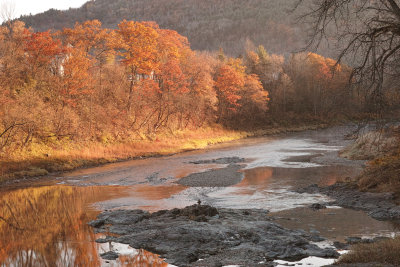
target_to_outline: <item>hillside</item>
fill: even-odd
[[[19,18],[37,31],[44,31],[50,29],[60,29],[73,26],[77,22],[82,22],[88,20],[97,19],[101,21],[105,27],[114,28],[122,19],[141,21],[155,21],[163,28],[176,30],[182,35],[187,36],[193,49],[200,50],[216,50],[222,47],[228,54],[237,55],[241,54],[247,39],[251,40],[256,45],[264,45],[270,53],[288,54],[303,47],[305,35],[304,30],[301,25],[295,23],[296,14],[291,13],[294,4],[293,0],[189,0],[96,0],[85,3],[81,8],[64,11],[52,10],[33,16],[26,16]]]

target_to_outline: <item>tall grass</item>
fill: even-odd
[[[400,237],[396,237],[398,238],[385,240],[376,243],[368,244],[360,244],[353,246],[351,252],[342,256],[337,263],[339,264],[348,263],[377,263],[376,266],[383,266],[379,264],[391,264],[395,266],[400,266]]]
[[[230,141],[246,137],[249,133],[231,131],[220,128],[204,128],[193,131],[182,131],[171,134],[162,134],[153,140],[148,139],[140,140],[135,140],[124,143],[106,144],[99,142],[71,143],[65,143],[56,147],[43,144],[35,144],[34,147],[26,151],[20,151],[14,154],[0,159],[0,181],[25,177],[43,176],[49,173],[73,170],[77,168],[95,166],[101,164],[114,162],[141,157],[160,156],[181,152],[189,150],[200,149],[212,144]]]

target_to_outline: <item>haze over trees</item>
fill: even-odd
[[[384,91],[392,91],[392,97],[399,97],[398,91],[400,63],[400,2],[396,0],[381,0],[377,1],[359,0],[333,0],[335,1],[323,0],[325,1],[315,2],[311,5],[310,11],[305,14],[305,21],[311,24],[311,30],[313,34],[311,41],[311,45],[318,46],[322,40],[338,39],[341,44],[342,49],[338,58],[339,62],[345,58],[353,67],[353,72],[354,82],[358,83],[363,89],[365,95],[369,102],[371,110],[382,112],[387,106]],[[301,0],[297,3],[303,5],[308,5],[308,1]]]
[[[288,54],[304,47],[306,34],[304,25],[296,23],[295,19],[297,15],[290,12],[294,6],[294,0],[201,0],[188,0],[184,1],[176,0],[163,1],[155,0],[118,0],[114,1],[104,0],[88,1],[81,8],[64,11],[51,10],[34,16],[27,16],[19,18],[28,26],[39,31],[45,31],[49,29],[56,29],[60,30],[65,27],[73,27],[76,22],[98,19],[106,28],[115,28],[122,19],[140,21],[155,21],[160,27],[175,30],[180,34],[187,37],[190,42],[192,49],[214,51],[222,47],[227,54],[237,56],[243,53],[243,47],[248,38],[258,45],[262,45],[267,48],[269,52],[281,54]],[[330,47],[329,49],[323,49],[325,56],[335,55]]]

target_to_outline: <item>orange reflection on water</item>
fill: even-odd
[[[238,184],[234,186],[237,187],[244,188],[237,193],[244,194],[250,194],[254,193],[254,191],[262,190],[268,188],[269,184],[270,184],[273,173],[273,168],[264,167],[262,168],[257,168],[253,169],[245,170],[245,175],[244,179]]]
[[[180,184],[166,185],[161,185],[157,186],[148,184],[141,184],[143,185],[139,185],[132,187],[136,197],[138,197],[149,200],[160,200],[168,198],[175,194],[179,193],[187,188],[186,186],[178,185]]]
[[[93,242],[96,238],[91,228],[87,223],[95,218],[99,212],[89,206],[93,203],[109,199],[113,197],[126,195],[126,188],[114,186],[110,187],[74,187],[58,185],[59,186],[47,186],[9,191],[2,191],[0,198],[0,266],[101,266],[101,261],[98,255],[99,245]],[[144,258],[152,258],[148,256],[143,256],[139,262],[144,262]],[[138,266],[148,266],[146,265],[134,265]]]
[[[138,251],[138,254],[133,257],[129,256],[121,256],[119,257],[119,261],[121,262],[120,266],[123,267],[166,267],[169,265],[164,260],[157,255],[142,249]]]

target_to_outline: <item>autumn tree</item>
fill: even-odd
[[[55,59],[64,55],[66,51],[62,45],[60,40],[54,39],[50,32],[40,32],[36,33],[33,33],[28,36],[27,37],[24,43],[24,50],[26,54],[28,66],[30,66],[30,70],[29,72],[30,76],[29,78],[34,80],[39,79],[43,80],[49,70],[49,66],[53,74],[58,74],[60,66]],[[41,75],[41,78],[36,76]]]
[[[350,68],[344,65],[338,65],[334,60],[312,53],[299,53],[291,56],[283,68],[291,87],[290,95],[292,106],[287,106],[287,110],[299,113],[307,113],[315,117],[325,118],[340,113],[344,115],[354,103],[353,101],[353,95],[349,93],[347,85],[351,72]]]
[[[100,88],[102,81],[102,70],[104,66],[108,62],[112,61],[114,52],[107,44],[109,43],[111,36],[110,38],[109,30],[103,29],[100,21],[97,20],[87,21],[83,23],[76,23],[74,28],[64,28],[63,32],[58,33],[66,45],[82,50],[86,57],[92,61],[92,65],[97,66],[98,70],[98,81]]]
[[[250,75],[246,75],[243,87],[239,92],[240,98],[238,102],[240,106],[236,116],[237,123],[242,127],[247,127],[251,128],[256,126],[259,127],[264,127],[265,119],[268,117],[267,110],[268,112],[269,92],[264,89],[257,75],[252,74]]]
[[[158,29],[159,37],[158,54],[160,65],[159,72],[156,73],[160,89],[159,100],[160,104],[157,113],[157,119],[154,125],[156,129],[171,119],[171,115],[175,114],[177,117],[176,123],[178,128],[182,128],[186,119],[185,114],[188,109],[187,103],[188,105],[187,96],[189,95],[188,80],[189,77],[184,73],[182,66],[184,62],[191,52],[186,38],[181,36],[175,31],[170,30]]]
[[[85,51],[87,55],[95,58],[100,59],[102,55],[107,51],[106,41],[108,40],[108,31],[102,28],[101,22],[97,20],[93,20],[91,21],[87,21],[83,23],[76,23],[74,28],[66,28],[61,32],[59,33],[62,38],[65,39],[64,42],[73,46],[73,47],[80,48]]]
[[[241,73],[233,68],[234,67],[225,64],[218,68],[214,87],[216,91],[218,99],[218,121],[222,121],[227,116],[229,112],[236,111],[240,105],[238,102],[241,97],[239,94],[239,92],[244,85],[244,73]]]
[[[187,76],[187,86],[190,90],[186,96],[186,126],[190,123],[195,127],[200,127],[207,124],[207,123],[215,121],[215,117],[217,105],[217,95],[214,89],[213,71],[217,63],[216,59],[211,55],[204,52],[202,53],[189,51],[186,55],[181,64],[182,71]]]
[[[258,75],[246,73],[246,67],[241,59],[235,59],[231,58],[219,57],[220,62],[216,71],[215,86],[214,84],[218,100],[218,120],[225,123],[229,120],[230,125],[236,127],[244,127],[243,122],[247,121],[247,125],[261,118],[265,118],[265,111],[267,111],[268,93],[263,87]],[[255,113],[250,114],[252,112],[257,112]]]
[[[159,64],[157,57],[158,34],[156,29],[147,24],[138,22],[124,20],[118,25],[118,29],[114,33],[110,43],[110,47],[116,50],[121,59],[122,64],[126,67],[129,74],[130,85],[129,86],[129,94],[127,102],[127,110],[130,111],[132,103],[133,92],[135,81],[146,75],[150,75],[159,68]]]
[[[268,91],[271,98],[270,104],[271,111],[276,112],[281,110],[282,101],[280,101],[280,97],[284,94],[281,92],[284,88],[280,86],[280,78],[283,73],[283,68],[284,60],[283,56],[276,55],[274,54],[270,55],[263,46],[259,46],[254,50],[247,50],[245,56],[244,61],[247,67],[247,72],[258,76],[264,88],[264,89]]]
[[[32,34],[25,26],[22,22],[17,21],[8,23],[4,26],[0,26],[0,113],[0,152],[3,152],[5,148],[10,147],[16,148],[17,144],[24,145],[26,136],[22,135],[24,129],[30,121],[19,109],[24,107],[23,102],[31,99],[25,97],[25,94],[27,86],[29,67],[25,54],[24,45],[26,41]]]

